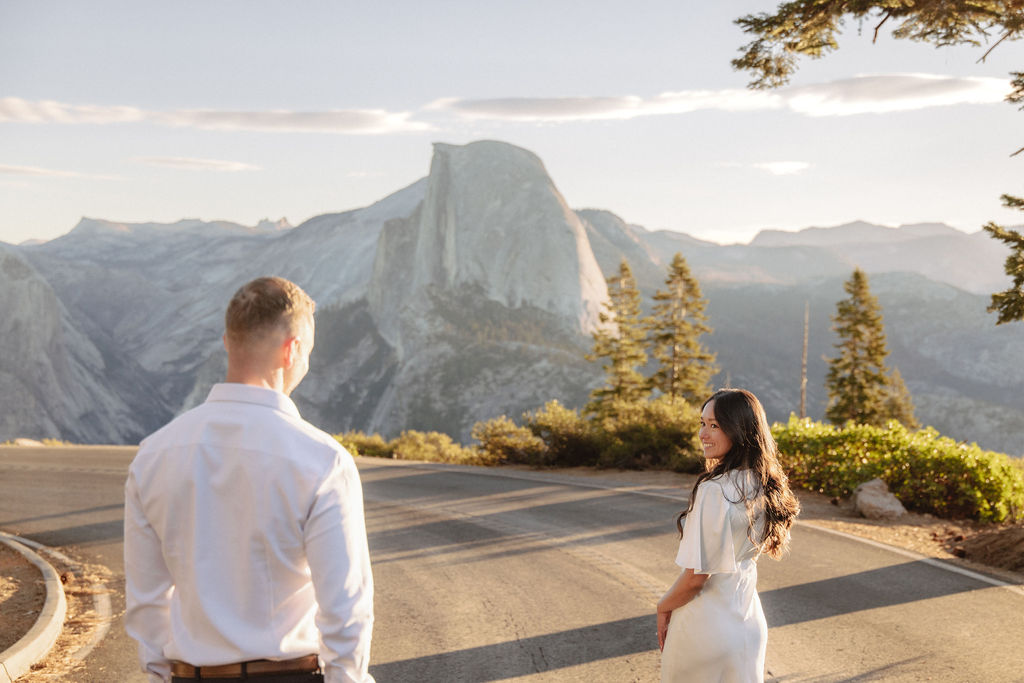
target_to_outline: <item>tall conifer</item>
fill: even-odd
[[[890,419],[898,419],[909,427],[916,426],[909,394],[899,374],[890,380],[885,362],[888,353],[881,310],[877,298],[871,294],[866,274],[857,267],[844,286],[849,298],[839,301],[833,327],[841,339],[837,345],[839,356],[830,360],[826,384],[830,398],[825,417],[837,425],[850,420],[861,424],[882,425]]]
[[[888,377],[888,392],[885,403],[885,409],[888,419],[895,419],[901,423],[909,429],[916,429],[920,427],[914,413],[915,409],[910,392],[906,386],[898,369],[894,368]]]
[[[714,354],[701,345],[700,336],[711,332],[704,310],[706,306],[698,281],[693,276],[684,257],[677,252],[669,266],[664,291],[658,290],[653,297],[655,304],[651,316],[647,322],[648,338],[653,355],[660,365],[650,379],[651,387],[672,398],[680,398],[695,403],[702,401],[710,394],[710,380],[717,371]]]
[[[593,391],[585,411],[600,415],[607,415],[613,412],[613,404],[617,401],[634,402],[646,398],[649,393],[647,381],[639,371],[648,360],[644,345],[645,333],[642,323],[641,296],[627,261],[623,258],[618,274],[607,278],[609,299],[600,315],[602,327],[593,333],[594,343],[593,351],[587,356],[588,360],[602,361],[606,377],[605,385]]]

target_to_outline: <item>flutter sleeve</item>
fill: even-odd
[[[684,569],[690,568],[697,574],[733,573],[737,571],[734,546],[730,521],[730,505],[720,484],[715,481],[709,480],[699,484],[693,508],[686,516],[683,534],[676,559],[677,565]]]

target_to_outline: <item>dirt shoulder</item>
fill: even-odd
[[[0,652],[4,651],[18,641],[35,623],[45,602],[45,587],[41,572],[22,555],[4,543],[0,543],[0,614],[3,614],[3,627],[0,631]]]
[[[854,512],[851,500],[838,500],[813,492],[800,490],[796,492],[803,508],[799,520],[907,550],[997,578],[1015,585],[1024,585],[1024,525],[984,525],[968,520],[945,520],[926,514],[909,513],[898,520],[867,520]],[[661,489],[670,488],[679,491],[681,500],[688,496],[697,475],[660,471],[604,470],[593,468],[558,468],[552,472],[597,480],[610,484],[624,484],[640,488]]]

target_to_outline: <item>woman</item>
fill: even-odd
[[[704,450],[706,471],[697,478],[688,507],[677,519],[681,540],[676,562],[684,571],[657,604],[658,645],[662,648],[662,681],[744,683],[763,680],[767,627],[756,588],[756,559],[762,551],[778,559],[789,544],[789,530],[800,507],[779,464],[776,447],[761,404],[751,392],[723,388],[710,397],[702,407],[700,437]]]

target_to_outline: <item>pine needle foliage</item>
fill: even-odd
[[[841,340],[835,345],[840,354],[835,358],[830,359],[826,385],[830,398],[825,416],[833,423],[840,425],[850,421],[860,424],[883,425],[890,419],[898,419],[893,410],[914,425],[913,408],[901,376],[898,380],[900,389],[894,393],[886,364],[887,350],[883,318],[878,300],[871,292],[866,274],[857,267],[843,288],[850,297],[838,302],[833,328]]]
[[[615,402],[633,402],[645,399],[650,393],[647,379],[641,374],[640,369],[646,364],[648,356],[645,347],[645,332],[642,315],[641,296],[634,277],[627,261],[623,259],[617,274],[607,278],[609,299],[600,315],[601,327],[593,333],[594,343],[592,352],[586,356],[589,361],[604,361],[605,385],[591,392],[591,400],[585,408],[586,413],[603,416],[613,413]]]
[[[715,356],[700,343],[700,335],[712,333],[712,328],[706,324],[707,317],[704,312],[707,303],[702,294],[699,283],[692,274],[685,259],[680,253],[676,253],[669,267],[664,290],[659,290],[652,296],[655,302],[651,316],[646,321],[649,347],[659,366],[650,379],[650,386],[671,400],[680,399],[699,404],[710,392],[710,379],[719,370],[715,364]]]
[[[1012,286],[1005,290],[991,295],[991,302],[987,310],[998,314],[997,325],[1009,322],[1024,320],[1024,235],[1017,231],[990,222],[983,227],[992,237],[1005,243],[1011,251],[1005,262],[1004,271],[1012,280]],[[1002,195],[1004,207],[1024,210],[1024,198]]]
[[[760,89],[778,87],[787,83],[797,68],[796,61],[800,57],[820,58],[838,49],[837,36],[848,18],[855,20],[861,28],[868,22],[875,40],[884,25],[891,22],[893,38],[929,43],[938,47],[964,44],[978,46],[995,40],[989,51],[1001,42],[1020,39],[1024,33],[1024,2],[1016,0],[793,0],[778,4],[774,13],[749,14],[739,18],[734,22],[755,39],[741,48],[741,56],[731,61],[734,68],[751,72],[753,79],[748,86]]]

